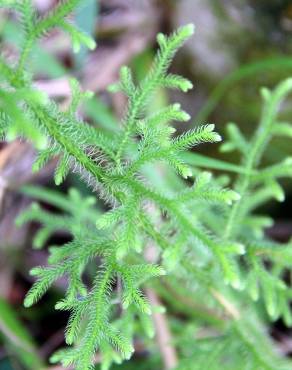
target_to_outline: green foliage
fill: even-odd
[[[245,317],[235,322],[225,331],[224,335],[214,337],[211,335],[198,339],[196,349],[192,354],[190,359],[181,362],[177,370],[199,370],[205,368],[215,370],[226,369],[231,370],[235,369],[242,370],[250,369],[265,370],[287,370],[291,368],[291,364],[287,361],[282,359],[277,356],[271,342],[267,337],[261,326],[257,324],[258,317],[249,312],[249,317]]]
[[[22,365],[27,369],[37,368],[41,370],[44,370],[44,365],[38,353],[33,339],[27,329],[19,319],[16,313],[11,305],[6,302],[2,297],[0,300],[0,323],[1,333],[0,338],[3,339],[5,345],[9,350],[14,352]]]
[[[284,201],[284,192],[279,182],[282,177],[291,177],[291,158],[264,168],[260,163],[273,135],[291,136],[291,126],[277,117],[281,104],[292,89],[292,79],[285,80],[272,91],[263,88],[263,111],[258,128],[251,138],[245,138],[235,124],[228,125],[228,139],[221,148],[226,152],[238,150],[243,159],[239,166],[185,152],[200,143],[220,142],[221,138],[214,130],[214,125],[207,124],[175,137],[171,121],[188,121],[190,116],[176,103],[148,116],[146,108],[150,98],[161,87],[180,89],[185,92],[192,87],[191,82],[179,76],[168,74],[168,68],[176,52],[195,31],[192,25],[183,26],[170,36],[159,34],[157,38],[159,49],[149,72],[140,83],[136,84],[129,67],[121,67],[120,82],[110,87],[111,92],[121,91],[128,97],[128,106],[121,127],[114,132],[101,132],[76,117],[76,111],[81,99],[89,95],[81,92],[76,81],[72,81],[72,103],[66,112],[61,112],[54,103],[32,88],[32,78],[25,67],[33,44],[54,27],[61,27],[71,35],[75,51],[82,42],[90,48],[95,44],[64,19],[76,6],[78,1],[70,0],[61,2],[51,13],[38,20],[29,1],[10,3],[20,13],[25,35],[18,62],[12,65],[0,57],[0,106],[1,132],[8,140],[17,137],[30,139],[39,151],[33,169],[39,171],[54,155],[60,158],[54,175],[57,186],[63,182],[69,171],[78,174],[109,208],[107,212],[101,212],[93,197],[84,198],[73,188],[66,197],[47,190],[25,188],[24,192],[61,209],[63,214],[52,214],[35,205],[19,216],[18,224],[37,219],[43,226],[35,236],[34,245],[38,249],[44,246],[51,234],[61,229],[69,231],[73,240],[62,246],[52,246],[49,251],[48,265],[34,268],[31,273],[37,279],[24,300],[25,307],[33,305],[42,297],[56,280],[66,276],[67,288],[63,299],[56,303],[56,309],[71,311],[65,334],[66,343],[71,347],[53,354],[52,361],[68,366],[72,363],[77,370],[93,369],[93,355],[97,351],[101,354],[102,370],[130,358],[134,350],[134,339],[138,334],[145,339],[153,336],[153,328],[149,319],[154,310],[143,292],[144,285],[152,282],[162,296],[168,297],[166,284],[170,285],[174,295],[187,290],[188,304],[196,307],[196,299],[205,305],[201,311],[207,311],[219,302],[225,315],[211,320],[207,312],[201,322],[184,305],[178,309],[197,324],[218,323],[215,335],[206,346],[201,346],[199,340],[193,345],[192,334],[186,331],[190,345],[185,348],[183,338],[178,334],[177,345],[181,347],[181,361],[177,369],[208,368],[214,370],[226,365],[233,369],[285,369],[285,361],[273,352],[263,330],[264,321],[282,318],[288,326],[292,324],[290,308],[291,288],[283,277],[291,262],[290,244],[277,244],[266,238],[264,230],[271,220],[255,213],[256,209],[271,199]],[[167,182],[163,193],[152,178],[157,175],[157,162],[163,162],[161,171],[189,181],[176,181],[180,189]],[[214,178],[199,167],[235,172],[237,176],[233,189],[225,188],[230,179],[225,175]],[[260,308],[266,310],[254,328],[246,317],[254,317]],[[155,248],[158,257],[151,264],[146,256],[150,248]],[[243,354],[247,360],[243,365],[238,352]],[[146,168],[151,168],[152,179],[147,173]]]

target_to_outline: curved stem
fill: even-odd
[[[266,69],[273,69],[277,68],[290,70],[292,67],[292,62],[290,57],[281,57],[275,58],[267,59],[263,61],[258,61],[250,63],[239,68],[227,75],[214,89],[211,93],[206,102],[199,111],[195,118],[194,125],[200,124],[207,121],[209,116],[214,110],[224,96],[231,88],[235,83],[240,81],[246,78],[254,75]]]
[[[272,127],[275,122],[279,107],[282,100],[292,89],[292,79],[288,79],[283,82],[272,92],[266,91],[268,90],[263,91],[265,102],[260,122],[258,128],[251,141],[250,150],[244,160],[243,166],[245,170],[243,174],[239,176],[237,181],[238,187],[236,191],[241,195],[241,199],[233,205],[232,209],[227,222],[224,234],[224,238],[227,239],[233,236],[235,223],[239,224],[241,221],[241,214],[246,196],[248,192],[252,178],[252,174],[258,165],[267,146],[272,136]]]

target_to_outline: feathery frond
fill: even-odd
[[[56,26],[71,35],[74,52],[83,44],[91,49],[95,47],[95,41],[79,30],[66,18],[81,1],[75,0],[62,1],[50,12],[38,20],[31,2],[26,0],[2,3],[19,12],[25,35],[17,63],[11,65],[0,57],[0,135],[8,140],[23,138],[32,142],[39,153],[33,168],[37,172],[55,156],[58,162],[55,172],[55,184],[62,184],[69,172],[78,173],[93,191],[93,196],[84,197],[74,188],[64,195],[45,189],[25,187],[23,193],[60,209],[59,213],[49,212],[34,204],[17,218],[18,224],[37,220],[41,225],[34,238],[33,244],[37,249],[46,246],[51,235],[61,229],[69,233],[73,240],[61,246],[50,246],[48,265],[34,268],[31,273],[36,279],[23,304],[28,307],[36,303],[57,280],[64,277],[67,283],[65,295],[56,305],[56,309],[69,311],[70,315],[65,333],[65,340],[70,347],[53,355],[51,360],[79,370],[92,370],[94,354],[99,351],[103,370],[132,356],[136,335],[153,338],[154,331],[151,317],[156,309],[146,297],[144,287],[151,283],[167,302],[171,291],[171,304],[178,305],[174,297],[187,290],[185,303],[179,306],[181,313],[173,321],[173,326],[184,317],[191,317],[191,331],[178,334],[175,343],[180,348],[181,360],[177,369],[274,369],[288,369],[286,362],[273,351],[259,320],[251,321],[260,306],[265,308],[270,320],[283,318],[288,325],[292,325],[292,317],[289,305],[292,297],[290,285],[283,277],[292,260],[291,242],[284,245],[275,244],[265,236],[264,228],[272,223],[270,218],[256,214],[257,208],[272,198],[283,202],[285,193],[279,182],[282,177],[291,178],[291,158],[262,167],[261,160],[273,136],[279,135],[291,138],[291,125],[279,119],[278,114],[283,101],[292,90],[292,79],[285,80],[272,91],[262,89],[263,109],[258,128],[251,139],[245,138],[236,125],[230,124],[227,128],[229,139],[221,148],[225,153],[237,149],[242,156],[242,164],[232,164],[186,151],[202,143],[215,143],[222,141],[213,124],[206,124],[176,136],[172,121],[188,121],[190,117],[177,103],[147,115],[146,107],[150,97],[162,86],[187,92],[193,84],[183,77],[168,73],[168,68],[177,51],[195,31],[193,25],[183,26],[169,36],[158,34],[157,39],[159,47],[149,72],[138,85],[131,71],[126,65],[120,70],[120,81],[110,88],[112,92],[122,91],[128,99],[127,109],[120,128],[113,132],[99,130],[83,121],[78,115],[78,107],[83,98],[90,98],[91,93],[83,92],[76,81],[71,80],[72,98],[68,110],[64,112],[41,92],[34,90],[26,65],[34,44]],[[193,328],[205,323],[216,325],[215,337],[185,348],[184,335],[193,339]],[[163,171],[173,179],[161,189],[153,178],[159,176],[155,161],[164,161]],[[223,171],[224,176],[213,177],[201,168]],[[225,187],[230,183],[226,171],[237,176],[232,189]],[[105,213],[96,196],[109,207]],[[198,308],[200,300],[211,307]],[[147,255],[154,248],[155,260]],[[219,303],[221,312],[212,313]],[[193,185],[187,185],[187,177]],[[197,311],[203,318],[200,322]]]

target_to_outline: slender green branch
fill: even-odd
[[[262,114],[262,117],[257,130],[252,138],[250,146],[251,149],[244,159],[243,166],[246,172],[238,177],[238,182],[237,191],[242,198],[235,204],[233,206],[226,225],[224,236],[225,240],[233,236],[234,226],[239,224],[241,221],[241,214],[250,185],[253,171],[255,171],[268,144],[272,136],[272,129],[274,124],[276,124],[276,117],[282,100],[292,89],[292,79],[287,79],[278,86],[272,93],[267,90],[263,90],[263,95],[265,102]]]

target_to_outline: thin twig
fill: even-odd
[[[224,296],[219,292],[214,289],[211,289],[211,292],[214,298],[217,300],[230,316],[233,319],[238,320],[240,317],[240,313],[236,307]]]
[[[165,370],[169,370],[174,368],[177,366],[178,362],[177,354],[175,348],[172,343],[173,342],[172,337],[166,317],[166,315],[160,312],[153,312],[152,314],[155,327],[156,331],[156,336],[157,342],[164,364]],[[162,305],[157,295],[153,289],[147,288],[145,291],[150,304],[153,307]]]
[[[176,367],[178,363],[178,359],[175,347],[173,345],[172,335],[168,324],[167,319],[165,314],[160,312],[155,312],[154,309],[152,315],[155,328],[156,336],[157,343],[161,354],[164,365],[164,369],[168,370],[172,369]],[[149,243],[144,252],[145,258],[149,263],[156,263],[158,258],[158,253],[157,249],[154,245]],[[159,298],[154,290],[150,288],[146,288],[145,293],[152,308],[158,306],[162,306]],[[155,211],[150,209],[149,212]]]

